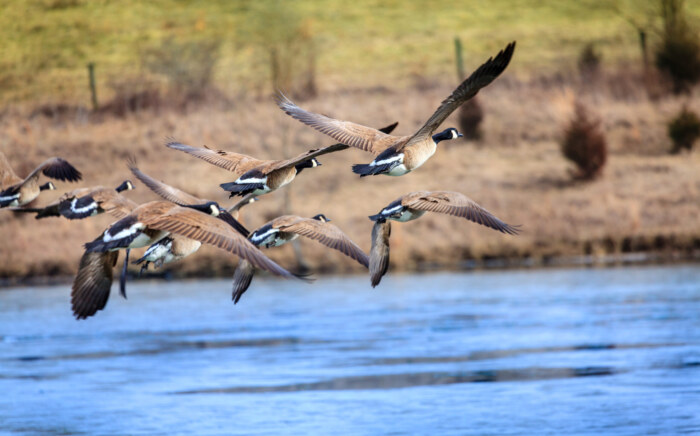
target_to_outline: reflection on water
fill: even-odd
[[[546,270],[386,277],[378,289],[369,288],[366,277],[325,278],[312,285],[261,279],[236,307],[230,301],[230,281],[150,282],[132,284],[128,301],[113,296],[105,311],[81,323],[70,318],[69,286],[0,290],[0,433],[119,434],[233,434],[328,433],[328,429],[351,434],[574,434],[578,433],[667,434],[700,432],[700,268],[689,266],[591,270]]]

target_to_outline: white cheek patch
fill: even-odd
[[[145,228],[145,225],[139,222],[138,222],[125,229],[120,231],[116,235],[111,235],[108,230],[104,232],[103,241],[108,242],[125,238],[134,234],[140,231]]]
[[[452,139],[456,139],[458,136],[458,135],[456,130],[452,130],[451,133],[452,135]]]
[[[373,161],[368,165],[372,166],[383,165],[389,164],[395,162],[403,162],[404,153],[401,153],[380,161]]]
[[[71,201],[70,206],[70,210],[75,213],[78,214],[82,214],[91,211],[97,212],[96,211],[98,207],[98,204],[94,201],[86,206],[82,207],[76,207],[76,205],[78,200],[79,199],[75,198]]]
[[[250,240],[257,245],[265,240],[270,236],[277,233],[278,229],[272,228],[267,231],[261,234],[254,233],[256,234],[251,235]]]

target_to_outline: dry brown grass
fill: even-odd
[[[669,156],[665,123],[682,103],[671,97],[651,101],[642,87],[610,74],[585,87],[566,77],[540,78],[529,81],[502,78],[480,94],[485,114],[482,140],[478,143],[455,141],[441,145],[435,156],[416,172],[400,178],[380,177],[360,179],[350,171],[350,164],[370,161],[370,155],[354,149],[322,157],[323,167],[306,171],[291,185],[292,213],[307,216],[324,213],[368,251],[371,222],[366,218],[400,195],[415,190],[453,190],[463,192],[508,223],[523,225],[521,236],[507,236],[452,217],[428,215],[414,222],[392,226],[392,268],[414,269],[425,263],[454,267],[465,260],[499,257],[531,257],[538,259],[561,255],[598,254],[663,248],[698,247],[700,231],[700,154]],[[225,108],[202,105],[184,112],[162,110],[94,120],[78,113],[66,119],[7,114],[0,119],[0,149],[24,172],[49,155],[60,155],[75,164],[85,175],[84,185],[100,184],[114,186],[130,176],[123,159],[135,154],[143,171],[193,193],[229,204],[218,184],[233,179],[230,173],[163,146],[167,135],[195,145],[204,144],[272,159],[330,143],[326,137],[284,115],[270,99],[237,101]],[[77,266],[83,243],[96,237],[112,220],[106,215],[78,222],[50,218],[40,221],[1,212],[0,278],[72,273]],[[411,133],[453,88],[453,84],[437,84],[399,93],[372,91],[324,95],[303,104],[311,110],[379,127],[399,119],[398,135]],[[559,152],[560,128],[571,116],[575,98],[595,107],[609,142],[610,158],[601,178],[586,185],[569,182],[569,165]],[[236,259],[216,249],[204,248],[193,257],[169,267],[180,274],[214,273],[231,274]],[[360,272],[351,260],[305,240],[302,248],[312,266],[323,271]],[[243,212],[244,224],[254,228],[282,211],[283,191],[266,196]],[[270,256],[288,266],[293,263],[292,247],[268,250]],[[128,195],[139,202],[155,198],[141,185]],[[70,186],[59,182],[57,193],[44,193],[38,202],[46,204]],[[456,114],[445,125],[456,125]],[[697,98],[689,106],[699,111]]]

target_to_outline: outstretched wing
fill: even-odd
[[[325,147],[305,152],[293,158],[281,161],[278,161],[271,165],[265,168],[264,173],[266,174],[272,171],[288,167],[295,166],[318,156],[330,153],[347,149],[348,145],[338,143]],[[383,133],[391,133],[398,124],[398,121],[379,130]]]
[[[123,218],[132,212],[138,205],[138,204],[113,190],[110,191],[113,193],[100,193],[92,197],[99,203],[101,208],[107,213],[119,219]]]
[[[24,179],[23,184],[33,178],[38,177],[40,171],[46,176],[57,180],[74,182],[81,180],[82,176],[80,172],[64,159],[56,157],[47,160],[36,168]]]
[[[401,141],[405,138],[389,135],[373,128],[347,121],[342,121],[302,109],[296,105],[279,91],[276,96],[276,100],[279,107],[288,115],[343,144],[376,154],[380,153],[387,148]]]
[[[274,162],[270,161],[259,160],[246,155],[222,150],[214,150],[204,147],[194,147],[177,142],[170,142],[165,145],[172,149],[179,150],[201,159],[209,163],[237,174],[240,175],[256,167]]]
[[[508,65],[512,57],[515,47],[515,42],[512,42],[499,52],[495,58],[490,58],[476,70],[454,90],[452,94],[442,102],[440,106],[419,130],[401,148],[405,147],[431,136],[447,117],[462,104],[476,95],[480,89],[488,85],[503,72]]]
[[[373,227],[371,236],[372,242],[370,253],[370,257],[369,268],[372,287],[376,287],[380,283],[381,279],[386,273],[388,269],[390,257],[390,249],[389,240],[391,232],[391,225],[390,221],[376,221]]]
[[[227,223],[214,217],[190,208],[175,207],[166,213],[143,222],[151,228],[166,231],[177,234],[209,244],[230,252],[247,260],[257,268],[266,270],[276,275],[287,278],[291,278],[295,276],[268,258],[255,246]]]
[[[471,221],[499,231],[503,233],[515,235],[519,232],[518,226],[512,226],[500,220],[491,213],[461,193],[449,191],[435,191],[433,192],[417,192],[404,196],[402,200],[402,205],[414,209],[447,214],[467,219]]]
[[[72,286],[71,299],[72,309],[74,316],[78,319],[85,319],[93,315],[98,311],[104,309],[109,297],[113,276],[113,268],[117,261],[118,255],[118,251],[112,252],[85,252],[81,258],[78,272]]]
[[[368,267],[369,263],[368,257],[364,251],[341,231],[338,227],[332,224],[313,219],[298,217],[298,219],[287,224],[278,227],[280,231],[294,233],[315,240],[328,247],[339,251],[353,259],[365,267]]]
[[[133,159],[129,159],[127,162],[128,167],[135,176],[151,190],[166,200],[181,205],[190,205],[207,203],[206,201],[189,194],[165,183],[157,180],[140,171]]]

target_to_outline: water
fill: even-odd
[[[205,281],[132,283],[127,301],[114,293],[105,311],[86,321],[74,321],[69,311],[69,286],[0,290],[0,433],[25,434],[374,434],[675,434],[700,432],[700,266],[687,266],[610,269],[551,270],[418,275],[388,275],[378,289],[370,289],[367,277],[322,278],[314,285],[258,279],[236,307],[230,301],[230,281]]]

